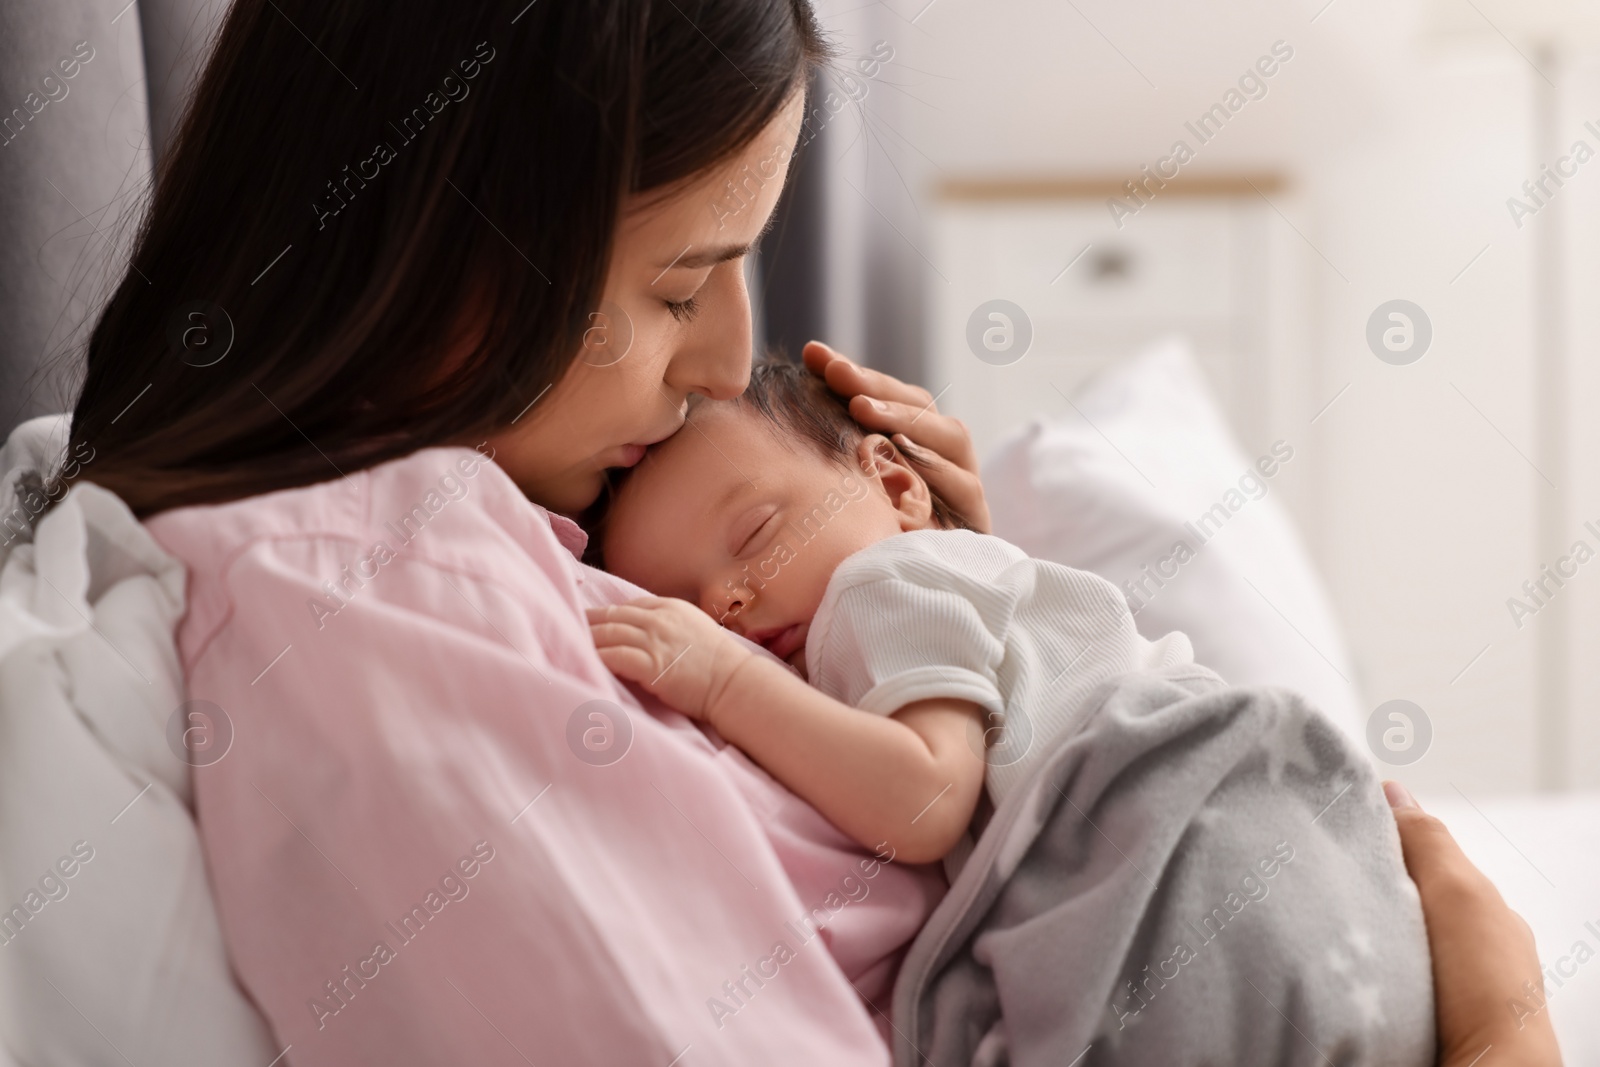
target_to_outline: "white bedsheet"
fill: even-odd
[[[1492,878],[1510,904],[1522,914],[1534,930],[1545,972],[1549,1009],[1562,1045],[1565,1062],[1572,1066],[1600,1064],[1600,793],[1469,799],[1452,790],[1446,793],[1418,795],[1422,806],[1445,821],[1470,858]],[[1537,1010],[1530,998],[1527,1010]]]

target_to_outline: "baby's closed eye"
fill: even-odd
[[[735,558],[741,558],[749,552],[759,549],[765,541],[770,530],[775,527],[779,509],[774,504],[762,504],[752,508],[739,517],[730,527],[729,552]]]

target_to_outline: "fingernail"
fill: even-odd
[[[1383,781],[1383,790],[1386,798],[1391,807],[1395,809],[1410,808],[1421,808],[1412,794],[1400,783],[1392,780]]]
[[[873,409],[880,412],[887,412],[889,409],[886,403],[878,399],[869,397],[868,402]]]

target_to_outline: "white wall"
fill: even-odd
[[[1417,701],[1434,721],[1434,749],[1399,776],[1426,792],[1490,793],[1600,783],[1600,666],[1590,652],[1600,634],[1600,559],[1587,567],[1536,618],[1517,629],[1505,603],[1600,511],[1600,432],[1587,412],[1600,391],[1600,369],[1586,359],[1600,259],[1587,235],[1600,234],[1600,159],[1588,165],[1536,219],[1517,229],[1504,203],[1536,171],[1541,144],[1534,119],[1543,83],[1530,41],[1517,45],[1447,6],[1355,0],[1209,5],[1042,0],[915,0],[866,6],[843,0],[820,9],[854,56],[884,39],[896,52],[857,113],[842,114],[830,127],[832,221],[840,268],[834,280],[834,338],[871,361],[916,378],[930,340],[921,334],[944,285],[929,232],[939,182],[956,177],[1138,176],[1275,41],[1287,41],[1296,54],[1183,172],[1183,176],[1279,172],[1292,186],[1272,199],[1273,242],[1292,262],[1272,298],[1281,308],[1258,389],[1269,430],[1297,429],[1310,445],[1283,491],[1306,535],[1346,624],[1362,687],[1372,705],[1395,696]],[[1368,314],[1393,297],[1421,304],[1436,331],[1430,352],[1407,368],[1380,363],[1364,342]],[[1600,72],[1574,59],[1554,73],[1558,144],[1583,135],[1582,118],[1600,119]],[[1543,297],[1541,227],[1567,234],[1568,309]],[[1563,361],[1539,365],[1552,313],[1571,339]],[[1567,370],[1557,395],[1540,394],[1551,366]],[[1309,418],[1345,389],[1313,426]]]

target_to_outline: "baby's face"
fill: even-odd
[[[873,446],[888,455],[887,441],[870,438],[863,449],[869,470],[829,462],[808,441],[784,439],[781,430],[759,414],[732,402],[698,404],[684,429],[651,450],[623,484],[608,515],[603,549],[608,570],[656,594],[690,600],[727,627],[763,645],[805,674],[804,648],[809,626],[835,568],[851,554],[897,533],[930,525],[921,505],[927,487],[900,463],[872,464]]]

